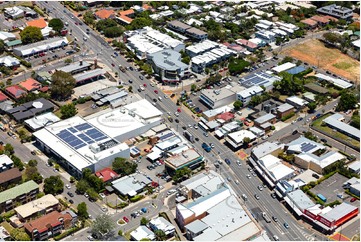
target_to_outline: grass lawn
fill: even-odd
[[[3,226],[10,234],[13,229],[14,229],[8,222],[4,221],[4,222],[0,224],[2,226]]]
[[[339,69],[345,70],[351,68],[353,65],[349,63],[345,62],[339,62],[334,64],[333,65],[333,66]]]
[[[279,100],[283,101],[284,103],[285,101],[288,97],[287,95],[280,95]]]
[[[349,137],[348,136],[337,131],[335,131],[331,128],[327,126],[322,126],[322,121],[326,118],[332,115],[330,113],[318,119],[313,122],[312,125],[313,126],[325,132],[331,137],[335,137],[346,141],[346,143],[348,143],[354,146],[358,147],[360,146],[360,142],[354,139],[349,139]]]

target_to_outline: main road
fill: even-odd
[[[203,153],[209,165],[219,158],[223,159],[227,157],[233,161],[230,166],[223,167],[221,173],[225,179],[230,177],[231,181],[229,183],[238,195],[245,193],[249,198],[245,206],[252,211],[258,211],[256,215],[262,227],[267,231],[270,236],[277,235],[282,240],[308,240],[310,231],[306,229],[297,221],[289,213],[277,200],[270,197],[270,192],[266,189],[261,192],[256,187],[262,183],[256,176],[249,179],[245,176],[248,173],[245,162],[240,168],[234,162],[237,158],[228,148],[211,135],[208,137],[204,137],[201,130],[188,129],[195,137],[199,137],[207,143],[213,143],[216,147],[209,153]],[[115,52],[97,33],[90,29],[90,34],[86,36],[85,31],[87,27],[83,25],[75,25],[75,21],[80,21],[58,2],[52,2],[47,4],[44,2],[39,2],[40,5],[51,9],[52,13],[50,13],[53,17],[62,16],[69,24],[69,29],[72,29],[72,34],[80,40],[85,36],[88,38],[84,43],[88,49],[101,51],[97,54],[103,63],[109,66],[114,64],[116,68],[120,64],[125,67],[130,67],[129,63],[121,56],[112,59],[110,56]],[[125,73],[119,72],[119,79],[125,81],[131,79],[136,90],[138,86],[145,84],[150,86],[140,93],[150,101],[154,98],[158,98],[154,91],[155,90],[162,93],[157,87],[151,88],[149,80],[136,71],[128,71]],[[163,98],[162,102],[157,101],[157,106],[165,113],[174,113],[178,107],[169,99]],[[181,112],[178,118],[179,122],[179,126],[186,126],[189,124],[193,125],[195,122],[192,117],[183,112]],[[261,211],[266,213],[270,216],[276,216],[280,222],[265,223],[262,218],[258,216]],[[201,142],[196,142],[193,147],[202,153]],[[177,129],[178,124],[174,123],[168,123],[172,128]],[[286,229],[283,225],[284,221],[288,223],[290,228]],[[253,194],[258,194],[261,198],[257,201]],[[239,186],[234,183],[235,179],[239,181]],[[141,75],[143,80],[139,78]]]

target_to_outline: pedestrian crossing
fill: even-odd
[[[311,234],[311,235],[302,230],[299,231],[303,234],[302,235],[308,240],[306,241],[315,241],[315,237]]]

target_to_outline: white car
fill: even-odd
[[[99,195],[103,200],[105,198],[105,194],[103,193],[99,193]]]
[[[195,128],[193,129],[198,129],[198,127],[195,123],[193,127]]]
[[[238,166],[241,166],[241,164],[242,166],[241,161],[237,160],[236,162]]]
[[[67,184],[64,186],[68,189],[70,189],[72,187],[68,184]]]
[[[88,235],[87,238],[89,241],[93,241],[95,239],[90,235]]]
[[[178,114],[180,113],[176,112],[173,114],[177,117],[180,115]]]
[[[90,196],[86,193],[84,193],[84,196],[87,198]]]
[[[189,126],[187,127],[192,128],[192,125],[190,124],[187,125]]]
[[[237,180],[234,182],[238,185],[239,185],[239,181]]]
[[[154,82],[153,84],[151,81],[150,86],[154,87]]]

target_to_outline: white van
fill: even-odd
[[[158,99],[161,103],[162,100],[162,97],[159,96]]]

